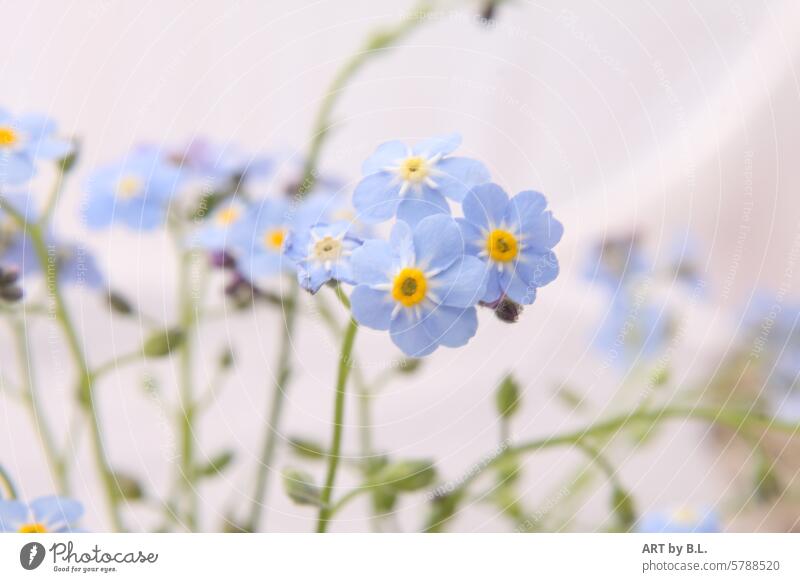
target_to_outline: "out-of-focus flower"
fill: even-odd
[[[458,220],[465,243],[467,253],[476,256],[485,262],[488,278],[486,293],[482,300],[487,303],[494,303],[506,295],[519,304],[532,304],[536,296],[536,289],[554,280],[559,272],[558,260],[551,249],[559,242],[563,234],[563,227],[546,208],[547,202],[542,194],[532,191],[522,192],[510,199],[498,185],[489,183],[475,187],[465,198],[463,204],[464,218]]]
[[[155,150],[146,150],[133,153],[121,161],[99,168],[86,181],[87,198],[85,212],[85,219],[88,226],[93,229],[105,228],[113,222],[120,222],[135,230],[152,230],[162,225],[165,221],[169,203],[181,182],[182,174],[176,167],[167,163],[161,154]]]
[[[250,154],[246,153],[233,144],[227,143],[223,144],[202,138],[196,138],[187,144],[184,148],[175,150],[167,155],[168,160],[188,173],[194,178],[211,181],[209,185],[212,189],[229,188],[234,188],[249,181],[266,177],[272,172],[275,163],[270,157],[259,154]]]
[[[197,232],[193,234],[189,243],[194,246],[211,251],[222,251],[232,243],[233,238],[241,235],[247,224],[250,205],[236,195],[213,209],[209,217],[203,221],[201,226]]]
[[[348,229],[350,234],[363,239],[373,237],[374,231],[372,226],[360,220],[348,197],[332,190],[321,189],[305,197],[297,204],[293,224],[298,229],[310,227],[320,223],[329,224],[343,222],[349,225]]]
[[[36,160],[55,160],[64,158],[72,152],[73,146],[70,141],[61,139],[56,136],[57,127],[54,121],[40,114],[26,114],[15,116],[4,109],[0,109],[0,186],[11,186],[25,183],[36,174]]]
[[[287,245],[287,254],[297,265],[298,280],[301,286],[312,293],[316,293],[322,285],[331,280],[354,284],[351,256],[354,251],[362,242],[349,234],[349,224],[345,222],[329,224],[319,224],[312,227],[294,230],[290,235]]]
[[[426,216],[439,213],[450,214],[446,197],[460,203],[472,187],[489,181],[490,173],[481,162],[467,158],[450,156],[462,142],[458,133],[424,140],[412,148],[399,141],[384,142],[364,163],[362,169],[364,177],[355,188],[353,202],[360,218],[367,222],[381,222],[395,216],[413,226]]]
[[[643,295],[635,294],[630,297],[626,294],[616,295],[612,300],[596,335],[594,343],[595,348],[605,353],[618,366],[625,367],[640,359],[647,359],[657,354],[667,341],[673,329],[671,314],[663,304],[655,302],[643,291]]]
[[[248,281],[256,281],[294,268],[294,263],[285,253],[287,240],[292,226],[292,218],[288,201],[281,199],[266,199],[253,203],[244,222],[232,234],[229,248],[236,259],[237,269]]]
[[[705,286],[701,261],[700,246],[696,239],[688,233],[674,235],[669,247],[667,259],[670,273],[675,280],[685,284],[697,290],[702,290]]]
[[[717,533],[721,531],[721,526],[718,515],[712,510],[703,510],[685,506],[663,511],[650,512],[642,516],[637,528],[640,533]]]
[[[613,291],[617,290],[626,282],[645,274],[651,270],[651,264],[647,259],[641,247],[639,237],[635,234],[630,234],[605,238],[594,245],[589,255],[584,273],[585,277],[592,282],[597,283]]]
[[[77,521],[82,517],[84,510],[81,503],[71,499],[55,496],[48,496],[35,499],[29,504],[14,500],[0,500],[0,532],[35,533],[61,533],[75,531]]]
[[[393,342],[408,356],[419,357],[432,353],[438,346],[455,347],[465,345],[476,332],[478,323],[475,305],[485,295],[486,269],[477,258],[465,254],[460,229],[451,217],[439,214],[424,219],[413,229],[401,220],[394,225],[389,241],[369,240],[353,252],[352,261],[355,280],[358,284],[351,295],[352,315],[361,325],[380,330],[389,330]]]
[[[104,283],[104,279],[94,257],[86,248],[79,244],[62,242],[48,237],[46,243],[49,261],[58,266],[59,281],[63,283],[83,285],[93,289],[101,287]],[[12,244],[0,251],[3,263],[16,266],[24,276],[28,276],[41,274],[43,270],[30,238],[19,235],[13,240]]]

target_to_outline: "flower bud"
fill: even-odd
[[[150,336],[143,344],[143,352],[146,357],[157,358],[169,355],[172,351],[181,346],[185,338],[182,330],[176,328],[159,331]]]

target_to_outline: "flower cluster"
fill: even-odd
[[[36,175],[36,161],[41,160],[56,160],[66,158],[72,151],[73,147],[70,141],[56,137],[57,126],[51,119],[39,114],[23,114],[16,117],[4,109],[0,109],[0,187],[4,188],[24,185]]]
[[[38,498],[29,503],[15,500],[0,500],[0,532],[37,533],[61,533],[77,531],[75,524],[82,517],[84,510],[80,502],[66,498],[54,496],[47,496]]]

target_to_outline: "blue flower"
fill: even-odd
[[[313,226],[320,223],[331,224],[338,222],[344,222],[349,224],[349,233],[362,239],[373,237],[374,228],[360,219],[348,198],[333,190],[321,189],[306,196],[298,203],[293,223],[296,228],[300,229]]]
[[[92,289],[96,289],[104,285],[104,279],[93,256],[84,246],[73,243],[67,243],[48,238],[46,242],[50,259],[56,261],[58,268],[59,281],[63,283],[83,285]],[[19,269],[23,276],[27,276],[41,274],[43,270],[31,240],[20,233],[12,240],[10,245],[0,250],[0,256],[4,265],[13,265]]]
[[[60,139],[55,136],[56,124],[47,117],[37,114],[27,114],[14,117],[7,111],[0,108],[0,186],[24,184],[36,174],[35,162],[39,159],[51,160],[64,158],[72,152],[73,147],[70,141]]]
[[[274,165],[273,160],[267,156],[246,154],[234,145],[230,144],[220,144],[201,138],[196,138],[181,150],[177,150],[169,156],[169,160],[196,178],[210,180],[212,188],[236,187],[249,181],[267,176],[272,172]]]
[[[601,285],[614,292],[629,281],[646,274],[652,270],[652,266],[642,250],[639,237],[633,234],[605,238],[594,245],[587,259],[584,275],[587,280]]]
[[[361,218],[367,222],[381,222],[389,219],[396,214],[397,218],[413,226],[426,216],[438,213],[451,214],[446,197],[460,203],[472,187],[489,181],[491,175],[483,164],[475,160],[450,155],[460,145],[461,139],[458,134],[428,139],[411,148],[399,141],[384,142],[364,163],[362,169],[364,177],[354,190],[353,203]]]
[[[475,306],[485,293],[486,271],[482,263],[474,257],[464,255],[463,241],[457,225],[451,217],[439,214],[424,219],[413,229],[401,220],[393,226],[389,242],[370,239],[352,253],[353,274],[357,284],[351,295],[352,314],[358,323],[374,329],[389,330],[393,342],[408,356],[419,357],[432,353],[438,346],[455,347],[465,345],[476,332],[478,323]]]
[[[672,317],[665,305],[653,301],[642,293],[630,297],[625,293],[619,293],[614,297],[594,339],[594,347],[607,354],[607,358],[619,367],[625,368],[641,358],[646,359],[658,354],[670,337],[673,330]]]
[[[248,281],[256,281],[294,268],[294,262],[285,254],[287,238],[293,225],[288,201],[280,199],[265,199],[252,204],[243,223],[232,234],[229,247],[236,261],[237,269]]]
[[[212,251],[218,251],[226,249],[231,243],[233,238],[241,236],[247,227],[250,209],[250,205],[239,197],[234,196],[213,209],[210,215],[202,224],[201,228],[193,234],[189,242],[190,245]]]
[[[287,256],[296,262],[299,285],[315,294],[322,285],[329,281],[333,280],[350,284],[354,283],[351,256],[354,250],[361,245],[361,241],[349,234],[349,224],[343,221],[331,224],[318,224],[310,228],[298,229],[292,232],[287,243]]]
[[[505,296],[520,304],[531,304],[535,300],[537,288],[553,281],[559,273],[558,261],[551,249],[561,240],[563,227],[546,208],[547,204],[544,195],[533,191],[524,191],[509,200],[507,195],[498,185],[490,183],[477,186],[463,200],[464,218],[458,220],[465,243],[466,252],[483,260],[489,273],[486,291],[482,301],[486,303],[493,303]]]
[[[680,507],[665,511],[650,512],[642,516],[637,528],[640,533],[717,533],[721,531],[721,526],[718,515],[712,510],[703,511],[688,507]]]
[[[113,222],[120,222],[133,229],[142,230],[153,230],[164,223],[171,198],[180,184],[182,174],[177,168],[170,164],[155,150],[144,150],[133,153],[120,162],[108,165],[97,170],[90,176],[85,185],[88,194],[85,212],[85,219],[88,226],[94,230],[109,226]]]
[[[14,500],[0,500],[0,532],[35,533],[61,533],[75,531],[75,523],[82,517],[84,510],[81,503],[71,499],[55,496],[44,496],[36,499],[29,504]]]

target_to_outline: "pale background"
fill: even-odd
[[[380,142],[398,137],[411,139],[457,130],[464,135],[463,152],[486,161],[496,179],[510,191],[532,188],[545,192],[567,231],[557,250],[563,272],[515,327],[503,325],[484,312],[478,336],[464,350],[439,350],[412,381],[394,384],[375,403],[377,446],[395,456],[435,456],[445,478],[456,478],[495,446],[498,438],[492,398],[496,381],[513,368],[525,387],[525,408],[514,426],[515,437],[532,437],[574,428],[587,420],[570,414],[552,398],[554,387],[564,380],[590,396],[593,417],[607,412],[609,397],[622,380],[589,345],[603,308],[603,296],[580,280],[584,252],[597,237],[637,227],[646,231],[652,253],[664,253],[673,233],[690,228],[707,251],[711,298],[693,307],[687,332],[675,349],[674,390],[688,386],[724,354],[753,287],[792,285],[786,264],[797,234],[800,127],[797,72],[800,7],[794,1],[726,2],[519,2],[503,6],[490,30],[477,21],[475,3],[460,3],[365,69],[341,101],[323,167],[355,181],[361,160]],[[89,235],[80,224],[81,180],[93,166],[117,158],[139,141],[158,140],[181,143],[199,133],[257,150],[305,149],[314,112],[336,69],[373,27],[398,21],[412,4],[404,1],[234,2],[108,2],[0,2],[4,41],[0,61],[0,104],[15,111],[45,111],[60,121],[63,132],[84,138],[84,156],[58,210],[59,233],[87,241],[111,280],[156,318],[174,314],[174,266],[162,235],[139,236],[121,228]],[[277,342],[279,314],[258,309],[203,330],[208,356],[199,364],[198,377],[209,377],[218,345],[229,338],[238,353],[237,370],[199,431],[204,455],[232,445],[240,454],[233,469],[202,490],[206,529],[217,528],[229,503],[241,506],[247,501]],[[619,458],[622,480],[636,493],[642,510],[683,502],[713,505],[730,493],[731,477],[705,427],[677,422],[643,454]],[[146,397],[140,387],[144,369],[135,368],[109,378],[98,388],[113,466],[142,476],[149,489],[163,492],[169,483],[174,440],[163,410],[174,394],[174,369],[157,367],[164,401]],[[306,320],[294,345],[297,371],[288,399],[285,432],[328,439],[335,357],[324,328]],[[16,405],[0,397],[0,455],[29,498],[52,491],[28,416]],[[109,318],[99,299],[80,290],[68,295],[80,317],[89,356],[94,362],[134,348],[139,340],[135,324]],[[47,324],[37,324],[38,369],[53,424],[64,425],[71,388],[66,355]],[[574,453],[561,450],[528,458],[523,490],[530,505],[543,503]],[[268,527],[279,531],[305,531],[313,526],[314,511],[292,505],[273,480]],[[87,505],[87,528],[103,528],[103,509],[83,439],[79,453],[83,464],[75,479],[76,496]],[[365,332],[359,337],[358,356],[375,367],[398,356],[385,334]],[[493,509],[477,504],[454,525],[462,531],[494,531],[509,528]],[[591,528],[606,511],[607,488],[601,488],[582,511],[578,527]],[[407,498],[400,520],[404,529],[417,529],[422,495]],[[355,504],[336,529],[366,530],[366,506]],[[154,526],[149,511],[133,509],[126,518],[134,530]],[[355,450],[354,429],[348,429],[347,449]]]

